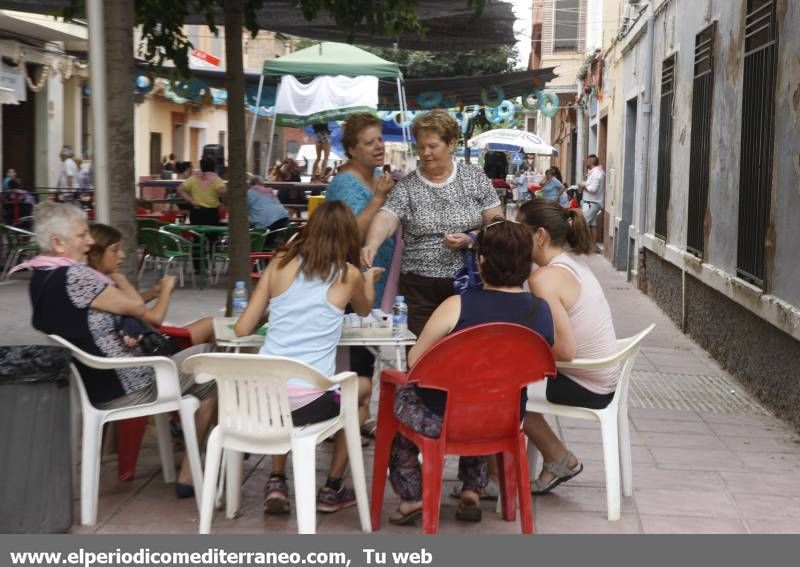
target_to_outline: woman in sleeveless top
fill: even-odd
[[[446,335],[474,325],[492,322],[507,322],[525,325],[539,333],[552,345],[554,339],[553,322],[548,304],[522,288],[529,275],[532,244],[528,230],[521,224],[500,218],[480,231],[477,242],[479,268],[484,284],[483,289],[449,297],[432,314],[408,357],[409,365],[413,365],[420,356]],[[402,501],[399,507],[390,517],[389,522],[400,525],[412,524],[422,514],[422,480],[417,447],[399,433],[393,441],[389,467],[391,484]],[[412,429],[429,437],[439,437],[446,403],[446,393],[437,390],[408,386],[398,390],[395,407],[395,416]],[[478,503],[489,480],[488,457],[460,457],[459,462],[459,479],[463,482],[456,518],[463,521],[480,521],[482,513]],[[522,389],[520,415],[524,414],[527,392]]]
[[[535,200],[521,206],[518,218],[533,231],[533,262],[540,267],[531,274],[529,281],[530,289],[548,302],[552,311],[556,334],[553,353],[557,361],[566,361],[606,357],[616,352],[616,338],[609,306],[599,282],[580,256],[591,253],[593,246],[588,226],[579,209],[564,209],[555,201]],[[558,373],[555,379],[548,379],[546,393],[548,401],[564,405],[603,409],[613,400],[619,369],[597,370],[571,370]],[[543,472],[532,484],[533,494],[546,493],[582,471],[583,465],[561,442],[540,414],[527,413],[524,428],[531,441],[543,455]]]
[[[259,282],[246,309],[236,324],[235,331],[240,337],[254,332],[269,305],[269,328],[261,354],[291,357],[311,365],[327,377],[335,374],[336,347],[340,339],[344,307],[350,302],[358,315],[369,315],[374,299],[374,284],[384,269],[374,268],[362,273],[359,268],[360,241],[356,220],[349,208],[341,202],[325,202],[316,209],[305,230],[271,261]],[[291,379],[287,387],[294,426],[324,421],[339,415],[338,390],[320,391],[302,379]],[[327,481],[318,493],[317,510],[325,512],[333,512],[356,503],[353,491],[343,486],[342,479],[347,463],[347,456],[344,431],[336,434],[333,456]],[[289,513],[289,503],[285,472],[286,456],[274,456],[271,474],[265,488],[265,513]]]

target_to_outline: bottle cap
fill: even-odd
[[[405,297],[402,295],[397,295],[395,298],[395,302],[398,303],[403,302],[405,301]]]
[[[236,281],[235,286],[235,288],[239,289],[245,287],[245,282],[243,281]]]

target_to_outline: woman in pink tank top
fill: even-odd
[[[529,278],[530,291],[548,302],[552,313],[555,329],[555,342],[552,349],[556,361],[606,357],[616,352],[616,339],[610,309],[600,284],[581,256],[592,253],[594,246],[588,226],[580,209],[567,209],[552,201],[537,199],[524,204],[520,209],[518,220],[528,225],[534,235],[533,260],[538,267]],[[558,485],[575,476],[583,470],[583,464],[569,451],[540,414],[527,412],[523,428],[531,441],[543,455],[544,464],[542,474],[532,484],[532,492],[537,495],[549,492]],[[548,401],[558,404],[599,409],[606,407],[613,398],[619,369],[598,370],[571,370],[547,381],[546,396]]]

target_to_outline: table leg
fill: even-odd
[[[198,232],[198,240],[200,252],[199,267],[200,272],[199,276],[200,282],[200,288],[202,289],[206,287],[207,280],[206,275],[207,270],[206,263],[206,237],[202,232]]]

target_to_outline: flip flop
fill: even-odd
[[[543,469],[552,474],[553,478],[546,483],[539,478],[533,481],[531,493],[535,495],[540,495],[549,493],[560,484],[567,481],[576,476],[583,470],[583,465],[579,460],[577,465],[571,469],[567,467],[570,460],[574,456],[569,450],[559,462],[543,462]]]
[[[478,504],[467,504],[462,501],[459,504],[455,514],[455,518],[460,521],[476,523],[482,521],[482,510]]]
[[[416,521],[418,519],[422,518],[423,513],[421,508],[414,510],[407,513],[398,518],[395,518],[390,516],[388,520],[391,524],[400,526],[413,525]]]

